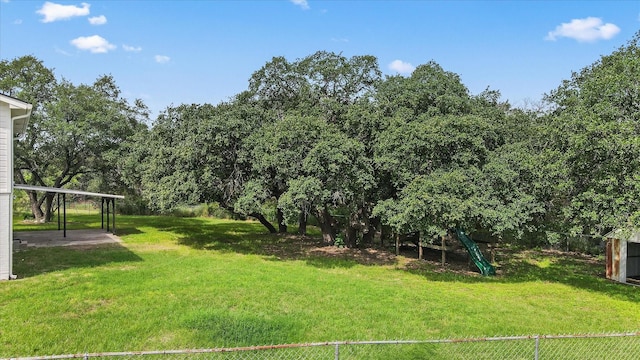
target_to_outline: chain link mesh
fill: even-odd
[[[86,360],[181,360],[219,359],[230,360],[260,359],[299,360],[332,359],[348,360],[353,359],[470,359],[575,359],[604,359],[635,360],[640,359],[640,332],[633,333],[588,335],[539,336],[500,337],[477,339],[455,339],[407,341],[330,342],[326,343],[281,345],[238,348],[186,350],[83,354],[77,354],[21,358],[13,358],[17,360],[53,360],[75,358],[82,358]]]
[[[589,337],[567,338],[554,338],[541,340],[539,349],[540,359],[551,359],[555,358],[574,359],[602,359],[635,360],[640,358],[640,335],[635,336],[607,337]]]

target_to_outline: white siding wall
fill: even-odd
[[[12,170],[13,150],[12,143],[13,139],[12,132],[12,127],[11,112],[8,104],[0,102],[0,280],[8,280],[12,274],[12,249],[13,245],[12,232],[12,191],[11,187],[12,181]]]
[[[10,176],[11,166],[10,161],[11,159],[7,156],[10,154],[11,140],[10,133],[11,135],[11,129],[6,129],[0,126],[0,194],[11,193],[10,183],[11,184],[9,176]]]

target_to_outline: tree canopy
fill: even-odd
[[[548,118],[548,128],[557,148],[564,155],[558,160],[564,170],[563,181],[557,184],[557,197],[564,199],[563,213],[570,232],[576,234],[591,234],[602,235],[616,227],[637,227],[640,214],[640,106],[640,32],[624,46],[571,76],[545,98],[555,108]]]
[[[126,139],[144,128],[147,116],[147,108],[138,100],[132,105],[122,96],[112,76],[101,76],[92,84],[75,85],[64,79],[56,79],[52,70],[46,68],[41,61],[31,56],[26,56],[12,60],[0,62],[0,90],[35,104],[24,141],[17,142],[15,153],[15,170],[16,182],[47,187],[61,187],[79,179],[80,175],[105,174],[113,167],[113,154]],[[38,221],[49,220],[52,215],[53,193],[41,194],[29,191],[32,212]]]
[[[251,75],[247,89],[224,103],[169,105],[147,129],[146,108],[140,101],[126,102],[111,76],[101,76],[91,85],[76,85],[54,76],[38,59],[28,56],[0,63],[0,90],[36,104],[26,141],[18,144],[16,177],[21,182],[58,187],[107,168],[115,169],[119,183],[140,194],[155,211],[168,211],[180,205],[215,202],[238,215],[256,217],[271,232],[288,232],[288,225],[296,224],[303,235],[310,220],[319,226],[328,244],[343,236],[348,246],[369,245],[375,234],[420,232],[433,237],[456,227],[487,234],[504,241],[532,236],[553,244],[560,236],[601,235],[614,228],[640,226],[640,32],[624,46],[574,74],[545,96],[545,106],[535,110],[514,108],[493,88],[472,95],[456,74],[431,61],[417,67],[410,76],[382,76],[376,57],[367,55],[348,57],[323,50],[297,60],[275,57]],[[43,200],[34,198],[32,209],[36,215]]]

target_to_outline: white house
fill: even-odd
[[[13,171],[13,140],[17,138],[25,132],[31,113],[32,105],[12,97],[0,94],[0,280],[6,280],[14,278],[12,271],[13,254],[12,221],[12,213]]]

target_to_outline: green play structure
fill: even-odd
[[[463,230],[459,229],[455,229],[456,234],[458,239],[465,247],[470,255],[471,258],[475,264],[479,269],[482,275],[487,276],[496,274],[495,267],[488,261],[486,259],[481,252],[477,244],[470,238],[465,234]]]

